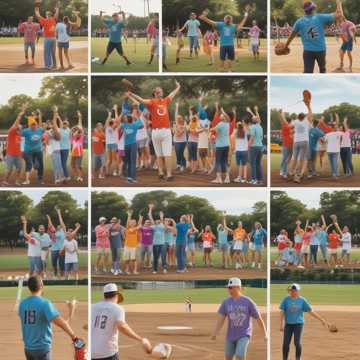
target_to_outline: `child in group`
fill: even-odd
[[[76,181],[80,182],[84,182],[83,176],[83,172],[82,163],[84,152],[84,142],[85,140],[84,131],[82,123],[82,115],[80,111],[77,111],[78,120],[78,124],[74,127],[72,131],[71,142],[72,146],[71,155],[71,164],[74,174],[76,178]]]
[[[74,274],[75,280],[79,280],[79,273],[78,254],[79,250],[78,249],[78,243],[76,239],[76,236],[81,226],[78,222],[75,226],[75,230],[69,229],[66,233],[63,251],[65,252],[65,276],[68,281],[72,273]]]
[[[248,156],[249,149],[248,138],[248,134],[247,127],[244,121],[237,123],[237,128],[235,131],[235,140],[236,162],[239,170],[238,177],[234,179],[234,182],[239,183],[247,183],[248,179],[247,178]]]
[[[188,131],[189,135],[188,142],[188,158],[190,166],[191,172],[191,174],[193,174],[197,171],[198,165],[198,160],[197,156],[198,150],[199,132],[201,131],[200,126],[199,120],[198,116],[193,114],[193,110],[191,106],[189,109],[189,116],[190,122],[188,126]]]
[[[338,223],[334,221],[334,225],[336,229],[340,235],[340,240],[342,248],[341,255],[341,261],[342,265],[350,265],[350,259],[352,247],[352,236],[349,230],[349,226],[345,226],[341,229]]]
[[[302,257],[302,247],[303,243],[304,231],[301,227],[301,221],[297,219],[296,223],[296,227],[294,233],[294,244],[295,258],[295,262],[299,268],[300,268],[304,267],[301,265]]]
[[[149,140],[147,127],[148,119],[150,115],[144,104],[140,104],[139,107],[140,116],[139,118],[142,122],[143,126],[137,131],[136,136],[136,140],[138,151],[138,156],[137,167],[142,170],[149,168],[150,159],[149,158]]]
[[[105,134],[103,125],[100,121],[96,126],[92,134],[92,145],[94,161],[94,177],[100,179],[105,179],[105,170],[106,170],[105,166],[106,162],[105,147]]]
[[[285,266],[290,266],[295,264],[296,260],[296,255],[295,251],[293,247],[293,243],[291,241],[287,244],[289,245],[284,249],[282,260],[285,262]]]
[[[118,112],[118,106],[114,104],[112,111],[108,111],[108,116],[105,123],[106,150],[106,159],[107,157],[106,166],[106,173],[109,177],[111,174],[112,166],[117,164],[117,157],[119,137],[118,128],[119,128],[120,118]],[[118,176],[117,169],[112,173],[113,176]]]
[[[211,66],[215,64],[215,63],[214,44],[215,38],[214,29],[210,29],[208,30],[207,30],[203,37],[203,45],[204,53],[208,55],[209,57],[209,61],[208,65]]]
[[[195,265],[196,244],[196,240],[199,235],[199,231],[196,227],[192,227],[188,230],[187,237],[187,245],[188,261],[187,266],[190,267],[194,267]]]
[[[278,257],[277,262],[283,260],[284,256],[284,252],[285,250],[289,245],[291,241],[289,240],[287,231],[284,229],[282,229],[276,239],[278,250]]]
[[[338,163],[340,155],[341,144],[343,133],[339,131],[336,123],[331,123],[332,131],[327,133],[324,137],[325,143],[331,170],[331,176],[336,180],[339,176],[339,172]]]
[[[234,230],[233,231],[233,235],[234,245],[233,243],[234,258],[236,262],[235,268],[236,270],[241,269],[245,262],[243,251],[244,242],[249,241],[248,239],[248,235],[245,229],[244,229],[241,221],[238,222],[238,227]]]
[[[353,165],[352,158],[351,130],[349,126],[348,118],[346,116],[341,127],[342,136],[341,143],[340,155],[343,167],[344,175],[346,176],[350,176],[354,174],[354,169]]]
[[[203,248],[204,254],[203,258],[204,264],[206,266],[212,267],[212,260],[211,255],[213,248],[213,243],[216,239],[216,238],[212,231],[210,226],[208,224],[203,231],[202,229],[200,235],[203,242]]]
[[[223,223],[218,225],[217,229],[218,237],[219,250],[221,251],[222,255],[222,267],[225,269],[229,267],[230,265],[230,256],[229,252],[228,235],[233,233],[232,229],[228,228],[226,222],[226,212],[224,212],[223,215]]]
[[[176,64],[179,64],[180,62],[180,55],[181,51],[184,47],[185,45],[184,38],[184,34],[181,30],[180,32],[179,26],[176,30],[177,43],[176,58]]]
[[[179,114],[179,104],[177,101],[175,104],[175,122],[172,129],[173,133],[173,139],[176,157],[176,169],[182,172],[186,169],[187,163],[184,154],[185,149],[187,145],[187,127],[183,116]]]
[[[338,233],[336,232],[336,228],[334,228],[328,236],[328,243],[329,261],[329,265],[332,266],[337,267],[338,265],[338,248],[341,244],[340,237]],[[329,227],[333,226],[333,224],[332,223]]]
[[[165,218],[165,225],[166,223],[165,232],[165,241],[167,253],[168,265],[169,267],[173,267],[176,265],[175,262],[175,249],[176,229],[176,222],[172,219]]]
[[[252,240],[250,250],[251,248],[252,256],[252,262],[251,266],[252,268],[256,268],[257,267],[260,271],[262,264],[262,251],[264,247],[264,243],[266,243],[267,236],[267,232],[266,231],[262,226],[260,222],[255,222],[254,227],[254,229],[251,234],[251,238]]]
[[[305,232],[303,236],[303,240],[301,252],[302,256],[303,263],[302,263],[305,268],[307,268],[309,264],[310,246],[310,240],[313,232],[312,227],[307,224],[309,224],[307,220],[305,227]]]
[[[211,168],[211,164],[209,160],[209,141],[210,121],[206,110],[207,106],[202,106],[202,97],[200,97],[197,112],[198,112],[200,129],[199,131],[198,148],[199,155],[201,168],[203,173],[208,174]]]

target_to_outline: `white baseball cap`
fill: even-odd
[[[301,286],[299,284],[295,283],[293,283],[293,284],[289,286],[288,290],[294,290],[299,291],[301,290]]]
[[[111,283],[104,285],[103,293],[105,294],[107,293],[118,292],[118,288],[116,284],[112,283]]]
[[[230,278],[228,282],[227,288],[231,287],[241,287],[242,285],[242,283],[240,279],[238,278]]]
[[[100,223],[107,220],[105,217],[100,217],[99,220]]]

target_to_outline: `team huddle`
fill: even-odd
[[[176,29],[176,40],[177,44],[176,59],[176,64],[180,63],[181,50],[185,47],[184,33],[185,31],[189,42],[189,54],[190,58],[198,58],[201,46],[199,41],[202,39],[203,52],[209,57],[209,66],[215,65],[215,53],[219,41],[219,49],[220,71],[226,71],[231,72],[233,63],[237,57],[235,45],[235,38],[239,37],[248,19],[251,6],[246,5],[244,17],[239,24],[234,24],[232,15],[226,15],[223,21],[214,21],[208,18],[208,12],[204,11],[199,17],[196,13],[191,13],[189,18],[182,27]],[[255,60],[260,59],[260,38],[261,30],[258,26],[256,20],[252,20],[252,25],[248,33],[251,51]],[[167,39],[166,37],[163,45],[164,53],[164,64],[165,70],[167,61],[166,56]],[[201,24],[198,18],[210,26],[203,34],[201,30]]]
[[[79,278],[79,261],[78,257],[79,249],[76,238],[81,227],[79,223],[76,223],[74,228],[70,228],[66,226],[63,220],[62,214],[60,209],[56,206],[56,210],[58,217],[59,225],[55,226],[52,221],[51,217],[47,214],[47,231],[45,225],[39,225],[37,231],[34,227],[29,228],[29,223],[26,217],[22,216],[21,220],[23,226],[21,235],[28,248],[29,272],[29,277],[37,275],[44,279],[48,278],[59,279],[69,279],[72,275],[77,281]],[[51,262],[51,271],[49,272],[48,266],[49,258]]]
[[[84,152],[84,144],[85,138],[81,112],[77,111],[78,123],[74,127],[70,128],[70,121],[66,118],[62,120],[57,106],[52,107],[52,119],[43,122],[43,116],[41,110],[36,110],[26,117],[27,104],[24,104],[14,123],[8,131],[5,161],[6,161],[6,175],[2,182],[2,186],[8,186],[12,175],[15,174],[15,185],[30,185],[32,172],[36,172],[39,184],[45,184],[44,179],[46,170],[44,165],[47,154],[51,159],[53,176],[55,185],[59,185],[67,182],[72,179],[68,166],[69,157],[71,154],[71,165],[73,178],[78,182],[83,182],[83,173],[82,164]],[[26,126],[21,125],[24,116],[27,122]],[[25,161],[25,180],[23,180],[24,166]]]
[[[311,104],[311,94],[305,90],[304,93],[304,101],[309,113],[292,114],[287,118],[281,109],[280,111],[282,144],[282,155],[280,172],[280,176],[286,179],[292,179],[297,183],[301,183],[305,176],[309,179],[321,176],[325,165],[324,155],[327,154],[331,177],[336,181],[340,176],[340,158],[343,170],[343,176],[347,177],[354,175],[354,168],[352,160],[352,132],[350,128],[348,119],[345,117],[342,123],[338,113],[331,117],[330,122],[326,122],[324,115],[318,119],[314,119]]]
[[[224,214],[222,223],[218,225],[216,234],[212,231],[211,226],[207,225],[199,231],[195,224],[194,215],[182,215],[177,223],[174,219],[165,217],[164,212],[160,211],[158,219],[154,219],[153,212],[154,205],[149,203],[147,220],[140,214],[138,220],[132,218],[132,211],[128,211],[128,216],[126,226],[122,226],[120,220],[114,217],[109,224],[106,218],[101,217],[98,224],[95,228],[97,257],[95,267],[95,273],[111,273],[115,275],[138,275],[139,271],[151,269],[153,274],[157,274],[159,270],[159,264],[161,260],[161,268],[164,274],[176,267],[178,273],[184,273],[189,268],[195,267],[195,259],[197,248],[197,240],[200,239],[203,255],[203,265],[209,267],[213,266],[212,254],[216,244],[222,256],[222,265],[223,269],[233,266],[237,269],[248,267],[261,269],[262,253],[267,234],[259,222],[255,223],[253,231],[248,234],[240,221],[236,229],[230,229],[226,224],[226,219]],[[233,241],[228,241],[231,234]],[[112,261],[110,270],[110,253]]]
[[[321,215],[321,222],[309,224],[309,221],[306,222],[305,227],[302,227],[301,221],[296,221],[292,239],[286,229],[282,229],[276,239],[278,250],[278,257],[275,263],[278,267],[293,266],[300,268],[304,268],[317,266],[320,262],[318,260],[318,253],[321,252],[323,265],[331,267],[341,267],[350,265],[351,252],[352,248],[352,235],[348,226],[344,226],[341,228],[337,221],[337,215],[330,215],[331,223],[327,225],[325,217]]]
[[[34,16],[29,16],[27,21],[19,23],[18,32],[24,36],[24,47],[26,64],[35,65],[36,48],[41,36],[43,36],[43,55],[44,67],[48,70],[57,70],[56,46],[58,49],[58,59],[60,63],[60,70],[65,71],[65,59],[66,61],[68,70],[74,68],[71,59],[69,50],[70,48],[71,30],[80,28],[81,24],[81,19],[79,16],[79,12],[73,10],[74,21],[71,21],[69,17],[65,15],[60,21],[59,17],[60,13],[59,4],[57,4],[54,11],[46,11],[45,17],[40,14],[40,9],[37,5],[35,8],[35,16],[39,22],[34,22]],[[29,49],[31,53],[29,57]]]
[[[94,163],[94,177],[100,179],[111,176],[125,176],[129,183],[137,183],[137,170],[153,169],[158,171],[159,180],[173,181],[173,152],[176,157],[176,169],[180,174],[189,168],[191,176],[200,173],[210,176],[215,170],[216,176],[211,182],[217,184],[228,183],[232,181],[236,183],[249,183],[253,185],[263,185],[262,161],[264,133],[259,112],[257,107],[253,110],[247,107],[248,119],[239,121],[234,107],[229,115],[219,104],[215,102],[215,112],[211,121],[207,103],[203,103],[203,95],[199,98],[197,106],[189,108],[188,114],[181,114],[179,110],[180,106],[179,101],[175,105],[174,121],[172,123],[169,108],[171,103],[180,91],[181,85],[176,81],[176,88],[169,95],[164,97],[163,89],[157,86],[153,91],[152,98],[145,99],[128,90],[124,95],[124,99],[121,109],[116,105],[109,111],[105,125],[101,122],[97,123],[92,135],[92,140]],[[238,173],[234,179],[230,178],[233,154],[235,154]],[[249,165],[251,169],[251,180],[248,176]],[[187,149],[187,160],[184,156]]]

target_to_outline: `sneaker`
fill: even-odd
[[[117,171],[114,171],[112,175],[115,176],[117,176],[118,175]]]
[[[167,274],[167,269],[164,269],[163,272],[165,274]]]
[[[261,267],[261,264],[258,264],[258,268],[260,271]]]
[[[239,177],[235,178],[233,181],[234,183],[238,183],[242,182],[242,179]]]
[[[153,271],[152,274],[155,275],[158,273],[155,271]]]
[[[122,275],[123,274],[122,270],[118,270],[117,273],[117,275]]]
[[[115,270],[113,273],[113,275],[117,276],[118,274],[118,270]]]
[[[113,275],[115,272],[115,271],[112,267],[110,271]]]
[[[28,180],[26,181],[25,181],[21,184],[24,185],[30,185],[30,181]]]
[[[164,348],[164,353],[165,359],[170,359],[170,358],[172,354],[172,346],[169,344],[163,344]]]

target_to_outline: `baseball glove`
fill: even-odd
[[[275,47],[275,54],[278,56],[289,55],[290,53],[290,49],[286,47],[286,45],[284,43],[278,42]]]
[[[304,90],[303,93],[303,100],[305,104],[309,104],[311,103],[312,95],[310,91],[308,90]]]
[[[336,325],[334,324],[329,324],[329,325],[328,327],[330,332],[333,333],[337,333],[339,331]]]
[[[170,344],[164,343],[160,343],[156,345],[155,345],[151,353],[151,357],[155,359],[170,359],[170,358],[172,354],[172,347]]]

